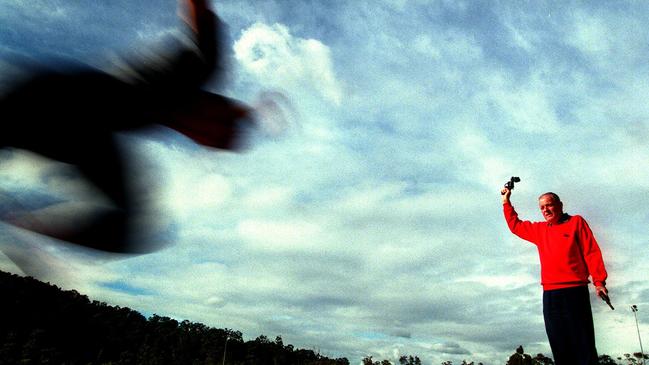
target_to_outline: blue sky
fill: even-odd
[[[424,1],[221,1],[212,3],[228,27],[227,55],[229,67],[223,83],[208,88],[253,104],[265,93],[279,93],[287,129],[272,134],[273,123],[251,137],[250,148],[242,154],[201,149],[169,131],[158,129],[119,137],[138,156],[135,174],[148,184],[143,196],[155,204],[147,217],[166,248],[151,254],[131,258],[91,255],[3,225],[0,240],[5,252],[20,252],[25,246],[55,269],[38,273],[46,280],[116,305],[242,331],[247,338],[281,335],[287,343],[358,362],[366,355],[393,360],[404,354],[416,354],[427,364],[466,359],[501,365],[519,344],[531,353],[550,353],[543,327],[538,259],[535,247],[509,234],[503,219],[499,189],[511,175],[522,177],[511,198],[523,219],[541,220],[535,198],[548,190],[560,194],[567,212],[586,217],[604,253],[615,312],[592,297],[598,350],[614,356],[639,350],[630,304],[638,304],[642,335],[648,332],[647,236],[649,177],[649,125],[648,4],[639,2]],[[139,53],[147,44],[157,44],[180,27],[176,1],[113,2],[7,1],[0,2],[0,55],[27,57],[37,60],[69,59],[106,68],[115,55]],[[66,166],[48,162],[25,152],[3,153],[0,162],[0,188],[27,207],[73,198],[97,204],[95,193]],[[20,272],[10,260],[0,255],[0,269]],[[9,74],[9,64],[0,65]]]

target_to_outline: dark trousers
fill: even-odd
[[[544,291],[543,296],[543,310],[546,330],[552,351],[555,365],[598,365],[595,343],[594,329],[589,294],[587,286],[579,286],[568,288]]]

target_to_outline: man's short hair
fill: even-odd
[[[552,197],[553,201],[556,202],[560,203],[561,201],[558,195],[552,192],[547,192],[539,196],[538,200],[539,200],[545,196],[549,196]]]

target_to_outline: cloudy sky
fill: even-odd
[[[511,199],[523,219],[541,220],[535,197],[549,190],[561,195],[566,212],[585,216],[599,241],[609,273],[608,285],[616,311],[592,297],[598,351],[615,356],[640,350],[631,304],[638,304],[642,335],[649,334],[649,241],[647,234],[649,191],[649,63],[649,4],[642,2],[435,1],[413,0],[337,1],[254,1],[213,2],[228,30],[226,49],[229,68],[223,83],[208,88],[253,104],[263,95],[272,95],[282,110],[253,135],[245,153],[219,152],[196,147],[185,138],[160,128],[119,137],[138,159],[136,174],[145,185],[156,232],[164,232],[165,249],[133,258],[97,256],[4,225],[0,226],[0,246],[5,253],[26,253],[51,269],[30,274],[97,299],[136,310],[240,330],[249,340],[261,334],[333,357],[347,356],[354,365],[364,356],[394,360],[404,354],[418,355],[427,364],[466,359],[500,365],[521,343],[529,353],[550,353],[543,326],[538,258],[534,246],[511,235],[503,220],[499,190],[512,174],[522,178]],[[101,65],[115,55],[139,51],[180,29],[175,0],[84,2],[3,0],[0,4],[0,55],[44,60],[54,58]],[[93,200],[93,192],[66,166],[50,163],[20,150],[0,154],[0,185],[3,205],[28,207],[69,199]],[[6,256],[0,254],[0,270],[22,273]],[[1,64],[5,76],[12,66]]]

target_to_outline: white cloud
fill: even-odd
[[[528,38],[528,33],[521,30],[516,27],[510,23],[506,23],[505,26],[511,34],[512,39],[517,46],[527,51],[532,51],[533,47],[532,43]]]
[[[515,289],[537,283],[538,279],[533,277],[528,273],[523,274],[499,275],[478,275],[461,277],[456,281],[461,282],[473,282],[478,283],[487,287],[496,287],[502,289]]]
[[[289,221],[244,220],[238,226],[237,230],[245,241],[255,246],[255,248],[267,250],[277,250],[288,251],[310,249],[315,249],[318,244],[316,238],[320,230],[318,226],[310,222],[297,220]]]
[[[548,99],[548,91],[545,86],[542,78],[534,78],[528,83],[518,84],[506,75],[498,73],[493,75],[489,81],[490,87],[488,91],[491,100],[502,109],[506,118],[503,121],[508,127],[525,132],[532,133],[549,134],[557,132],[560,128],[553,108],[554,104],[553,101]]]
[[[9,6],[15,9],[13,11],[20,11],[25,15],[32,14],[35,16],[40,17],[51,18],[59,20],[65,20],[69,15],[69,9],[68,9],[57,4],[42,2],[27,5],[24,1],[18,0],[11,0],[6,2],[5,6]]]
[[[285,25],[275,24],[271,26],[261,23],[256,23],[244,30],[234,45],[235,57],[245,71],[254,76],[255,82],[268,87],[295,91],[299,94],[305,92],[318,95],[337,105],[341,103],[343,95],[339,81],[335,77],[332,60],[329,48],[321,42],[315,39],[306,39],[293,36]]]
[[[190,211],[198,209],[209,208],[214,209],[222,205],[231,195],[231,185],[225,177],[215,173],[204,175],[195,170],[196,176],[189,175],[177,176],[173,180],[168,182],[171,187],[168,198],[170,208],[174,211]]]
[[[459,344],[455,343],[438,343],[432,345],[432,350],[446,354],[447,354],[470,355],[471,353],[467,350],[461,347]]]
[[[608,55],[611,49],[611,35],[614,33],[608,27],[607,23],[601,18],[578,10],[573,19],[575,21],[574,32],[569,35],[569,41],[581,51],[589,55]]]
[[[216,296],[212,296],[207,299],[206,303],[211,306],[218,307],[222,307],[225,305],[225,301],[223,298]]]
[[[243,203],[251,210],[269,209],[280,206],[284,206],[292,200],[293,192],[289,187],[272,186],[270,187],[263,187],[255,190],[246,195],[243,199]]]
[[[435,60],[440,59],[441,53],[434,43],[430,36],[426,34],[421,34],[414,39],[413,46],[415,50],[421,53],[425,56],[431,58],[431,60]]]

